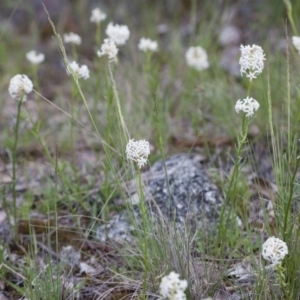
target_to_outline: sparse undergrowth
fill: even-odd
[[[45,0],[43,6],[3,1],[0,39],[1,104],[0,169],[1,196],[0,209],[0,293],[6,299],[211,299],[296,299],[300,298],[299,265],[299,158],[298,154],[299,98],[299,77],[296,70],[300,60],[300,38],[297,33],[300,5],[277,0],[272,5],[258,1],[251,3],[224,1],[214,5],[209,1],[156,1],[146,4],[139,1],[104,1],[98,4],[101,10],[87,1],[70,3],[63,0],[61,12]],[[119,239],[112,239],[110,235],[115,226],[111,220],[117,220]]]

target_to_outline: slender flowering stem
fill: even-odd
[[[289,296],[290,294],[285,274],[284,275],[285,269],[281,264],[278,264],[276,267],[277,272],[278,276],[279,283],[281,290],[282,291],[284,295],[284,299],[292,299]]]
[[[292,28],[294,35],[297,35],[297,31],[295,23],[293,17],[293,12],[292,5],[290,1],[291,0],[283,0],[283,1],[285,4],[287,11],[288,18]]]
[[[239,169],[241,161],[241,156],[242,150],[245,144],[247,144],[247,138],[249,122],[248,123],[246,115],[244,115],[242,121],[242,129],[240,134],[238,137],[236,153],[236,158],[233,171],[228,189],[226,198],[231,198],[231,195],[235,194],[234,193],[235,186],[239,175]],[[232,205],[235,206],[235,204]]]
[[[149,142],[142,140],[139,141],[129,140],[129,142],[127,143],[125,152],[128,160],[136,163],[138,167],[138,187],[139,203],[141,215],[142,223],[143,241],[142,245],[144,268],[145,268],[144,275],[143,285],[144,295],[146,294],[147,284],[147,279],[149,270],[148,255],[148,248],[147,225],[148,223],[147,218],[147,209],[145,203],[145,199],[144,195],[142,178],[141,173],[141,167],[147,163],[148,156],[150,152]]]
[[[287,232],[288,222],[288,216],[290,216],[290,211],[291,205],[293,198],[295,182],[296,177],[298,172],[300,160],[300,157],[297,157],[296,160],[296,164],[290,183],[289,194],[288,196],[287,203],[285,206],[284,218],[283,229],[283,239],[285,240],[289,237],[290,233],[291,232]],[[289,231],[291,231],[293,227],[292,225]]]
[[[96,45],[100,47],[101,45],[101,23],[99,22],[97,23],[96,24],[96,28],[95,39]]]
[[[74,121],[75,117],[74,102],[77,94],[77,90],[75,85],[73,84],[72,88],[71,105],[71,114],[72,118],[70,118],[70,139],[72,156],[73,166],[77,165],[76,164],[75,154],[74,137]]]
[[[109,62],[108,64],[108,67],[110,79],[112,83],[113,90],[115,101],[117,108],[117,112],[121,128],[121,129],[123,133],[123,139],[124,137],[126,141],[127,140],[129,139],[129,134],[123,116],[120,103],[119,95],[117,90],[111,67]]]
[[[35,89],[39,91],[39,85],[38,70],[38,65],[33,64],[32,67],[32,72],[33,80],[35,87]]]
[[[77,61],[77,54],[76,45],[74,44],[71,45],[72,50],[72,54],[74,62],[75,61]]]
[[[18,230],[17,223],[17,203],[16,184],[16,167],[17,153],[17,149],[19,134],[19,128],[21,112],[22,101],[18,101],[17,115],[16,122],[14,130],[15,136],[14,142],[12,150],[12,184],[13,204],[13,213],[15,226],[14,227],[15,233],[15,237],[19,236],[18,235],[17,228]]]
[[[148,255],[148,247],[147,226],[147,212],[145,204],[145,200],[143,190],[143,186],[140,167],[139,169],[138,167],[138,176],[139,196],[139,203],[142,219],[143,240],[143,258],[145,270],[144,269],[143,289],[144,295],[146,294],[147,286],[147,279],[149,270]]]

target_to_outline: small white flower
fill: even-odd
[[[45,55],[42,53],[38,53],[34,50],[32,50],[27,53],[26,52],[26,57],[29,62],[33,64],[39,64],[43,62],[45,58]]]
[[[18,74],[11,78],[9,86],[9,93],[11,97],[19,101],[25,102],[27,98],[27,96],[26,95],[30,93],[33,89],[33,84],[31,80],[25,75]]]
[[[255,99],[247,97],[247,98],[240,100],[238,100],[235,106],[235,109],[238,114],[241,110],[242,111],[245,113],[246,113],[246,117],[249,117],[253,115],[255,111],[257,111],[260,105],[259,104]]]
[[[87,79],[89,78],[89,70],[87,66],[85,65],[79,66],[77,62],[74,61],[69,64],[69,69],[67,69],[67,72],[68,74],[75,73],[75,74],[78,78],[82,78],[86,80]]]
[[[78,34],[71,32],[67,34],[64,34],[64,41],[65,43],[69,43],[79,45],[81,44],[81,38]]]
[[[149,51],[154,52],[158,50],[158,44],[157,42],[152,40],[148,38],[141,38],[138,45],[138,49],[145,52]]]
[[[179,278],[179,274],[175,273],[176,272],[171,272],[170,274],[162,278],[162,280],[160,284],[160,293],[162,296],[172,300],[185,300],[186,296],[184,292],[188,285],[188,284],[186,280],[180,280]]]
[[[111,40],[117,45],[121,45],[125,44],[128,39],[130,35],[130,32],[127,26],[125,25],[119,25],[117,24],[109,23],[106,29],[106,33],[110,40]]]
[[[300,55],[300,37],[297,36],[293,36],[292,38],[292,42],[294,46]]]
[[[148,156],[150,152],[149,142],[144,140],[134,141],[132,138],[128,143],[126,147],[126,151],[127,159],[132,161],[137,162],[139,169],[147,163]]]
[[[187,51],[185,55],[188,66],[189,66],[198,70],[199,71],[206,69],[209,67],[208,57],[206,52],[202,47],[198,46],[196,47],[190,47]]]
[[[113,41],[109,39],[105,39],[102,45],[101,46],[101,51],[97,51],[97,55],[100,57],[104,55],[107,55],[109,59],[110,62],[113,62],[117,60],[118,49]]]
[[[241,56],[239,63],[241,67],[240,71],[242,77],[244,73],[250,80],[251,81],[257,77],[263,70],[264,66],[265,55],[262,48],[261,47],[254,44],[255,45],[249,46],[251,45],[244,46],[242,45],[240,46]]]
[[[99,8],[94,8],[96,9],[93,9],[91,13],[90,22],[96,23],[100,23],[102,21],[106,19],[106,14],[102,12]]]
[[[262,255],[265,260],[270,261],[273,265],[277,265],[281,263],[281,262],[288,253],[288,248],[286,244],[286,243],[278,238],[273,237],[269,237],[264,243],[262,247]]]

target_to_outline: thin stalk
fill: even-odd
[[[148,259],[148,249],[147,228],[147,212],[145,204],[145,200],[143,190],[143,186],[142,182],[141,171],[139,167],[138,170],[138,178],[139,196],[139,200],[140,208],[142,219],[143,241],[143,258],[145,270],[144,269],[143,289],[144,295],[146,294],[147,286],[147,279],[149,270]]]
[[[123,133],[123,137],[125,141],[125,143],[121,146],[124,146],[125,149],[125,145],[129,139],[130,136],[128,132],[127,127],[124,120],[121,108],[119,96],[116,86],[116,83],[114,79],[110,63],[108,63],[109,76],[112,84],[113,92],[117,109],[117,113],[120,124],[121,129]]]
[[[99,23],[96,23],[96,28],[95,39],[96,45],[100,47],[101,45],[101,22],[97,22]]]
[[[72,46],[72,52],[73,60],[76,61],[77,61],[77,57],[78,57],[76,49],[76,45],[72,43],[71,48]]]
[[[74,122],[75,116],[74,103],[76,95],[77,93],[76,88],[73,84],[72,90],[72,94],[70,106],[71,106],[71,114],[72,118],[70,118],[70,139],[72,155],[72,161],[75,168],[76,163],[75,154],[74,136]]]
[[[38,65],[32,64],[32,72],[33,80],[35,88],[35,89],[39,91],[40,90],[39,87],[38,69]]]
[[[294,189],[294,184],[297,173],[299,166],[300,161],[300,157],[297,157],[296,166],[292,175],[291,182],[290,180],[289,195],[287,200],[287,204],[285,206],[283,232],[283,239],[286,240],[287,240],[289,236],[292,229],[292,226],[288,232],[287,233],[288,221],[290,213],[291,205],[293,199]]]
[[[55,222],[55,229],[56,235],[55,233],[56,243],[56,253],[58,253],[58,212],[57,208],[58,196],[58,178],[59,170],[58,163],[59,155],[57,147],[56,146],[55,161],[55,167],[54,186],[54,204]]]
[[[286,7],[288,18],[292,28],[294,36],[298,36],[296,27],[293,17],[292,10],[292,6],[290,0],[283,0],[284,3]]]
[[[101,136],[95,123],[93,117],[91,113],[84,95],[79,84],[78,78],[72,73],[72,77],[73,79],[79,95],[84,103],[85,107],[87,111],[92,124],[96,132],[97,136],[102,143],[102,144],[106,143],[101,139]],[[65,64],[68,70],[69,68],[70,70],[68,60],[66,52],[61,37],[57,32],[55,27],[54,24],[51,19],[48,11],[44,4],[42,4],[46,13],[48,17],[48,19],[52,27],[54,33],[57,38],[59,47]]]
[[[197,0],[192,0],[191,3],[191,7],[190,20],[192,31],[191,37],[190,39],[191,43],[193,43],[195,38],[197,35],[196,29],[197,23]]]
[[[21,113],[22,99],[20,99],[18,103],[17,112],[17,116],[15,128],[14,133],[15,133],[15,137],[13,146],[12,151],[12,185],[13,203],[13,207],[14,227],[15,238],[17,238],[18,234],[17,229],[18,229],[17,222],[17,204],[16,183],[16,169],[17,153],[17,149],[19,134],[20,115]]]
[[[36,137],[42,148],[44,152],[44,153],[51,163],[54,165],[55,162],[51,155],[49,150],[46,146],[44,142],[41,137],[40,133],[39,132],[39,124],[37,124],[37,127],[31,115],[29,110],[28,110],[27,106],[25,106],[30,122],[33,127],[33,128],[31,131],[32,134]]]
[[[288,117],[288,128],[287,132],[288,138],[288,144],[287,148],[288,160],[290,163],[291,155],[291,150],[290,152],[291,146],[291,133],[292,135],[291,128],[291,100],[290,81],[290,74],[289,59],[289,55],[288,42],[287,45],[286,51],[287,63],[287,111]]]

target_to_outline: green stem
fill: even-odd
[[[287,116],[288,120],[287,123],[288,129],[287,127],[288,143],[287,151],[288,157],[288,162],[290,163],[291,156],[291,152],[290,150],[292,146],[291,143],[291,102],[290,80],[290,74],[289,59],[289,55],[288,46],[286,50],[287,64],[287,105]]]
[[[108,63],[108,67],[110,79],[112,83],[113,92],[117,109],[118,118],[119,120],[121,129],[123,133],[124,144],[122,144],[123,148],[125,148],[125,146],[130,136],[128,132],[127,127],[124,120],[121,108],[119,96],[116,86],[116,84],[113,75],[110,63]]]
[[[277,273],[279,277],[279,281],[280,287],[284,295],[284,298],[282,299],[288,300],[292,300],[292,298],[290,296],[289,290],[287,285],[286,278],[284,273],[284,269],[280,263],[276,268],[277,269]]]
[[[39,86],[38,70],[38,65],[32,65],[32,70],[33,80],[34,82],[35,90],[40,91]]]
[[[293,18],[292,11],[292,6],[290,1],[288,0],[283,0],[284,3],[286,7],[287,11],[288,18],[292,28],[293,32],[293,34],[297,36],[298,35],[297,32],[296,26]]]
[[[290,183],[288,201],[287,199],[287,203],[285,206],[284,218],[283,235],[283,239],[286,240],[288,239],[290,231],[293,229],[291,227],[288,233],[287,231],[288,223],[288,221],[290,214],[291,203],[292,203],[294,191],[294,184],[297,173],[299,166],[300,161],[300,157],[297,157],[296,166],[293,173]]]
[[[15,135],[15,138],[12,150],[12,184],[13,204],[13,208],[14,226],[15,236],[17,239],[18,234],[17,229],[18,229],[17,222],[17,204],[16,183],[16,170],[17,152],[17,148],[19,135],[19,131],[20,117],[21,113],[22,99],[20,99],[18,105],[17,112],[17,116],[16,123],[14,131]]]
[[[147,286],[147,280],[149,268],[148,263],[148,251],[147,230],[147,212],[145,204],[145,200],[143,190],[143,186],[142,182],[141,171],[139,167],[138,169],[138,182],[139,190],[140,208],[142,219],[143,240],[143,258],[145,270],[144,271],[143,289],[144,295],[146,294]]]
[[[70,134],[71,144],[72,156],[73,164],[75,167],[76,163],[75,156],[74,137],[74,120],[75,118],[74,103],[77,92],[76,87],[77,86],[73,85],[72,90],[71,105],[71,114],[72,118],[70,118]]]
[[[95,41],[97,46],[100,47],[101,45],[101,22],[98,22],[96,25]]]
[[[240,134],[238,137],[236,153],[236,157],[233,172],[230,181],[228,189],[226,195],[223,207],[220,215],[220,219],[218,231],[218,240],[223,239],[222,237],[226,238],[226,234],[228,226],[228,222],[230,221],[232,212],[236,206],[236,199],[235,194],[237,181],[239,174],[240,167],[242,156],[241,156],[244,145],[247,143],[247,135],[248,131],[249,123],[245,114],[244,114],[242,122],[242,129]],[[229,211],[225,220],[225,227],[223,220],[226,209],[229,205]],[[221,249],[221,253],[223,250],[224,244],[222,242]]]
[[[72,47],[71,45],[72,49],[72,53],[73,59],[75,61],[77,61],[77,56],[76,45],[72,43]]]
[[[239,172],[239,168],[241,160],[241,155],[243,147],[247,142],[247,138],[248,128],[249,123],[247,122],[246,115],[243,116],[242,125],[242,129],[240,137],[238,137],[237,147],[236,154],[236,158],[233,173],[231,177],[231,178],[227,195],[231,195],[232,192],[234,192],[234,189]],[[228,198],[228,197],[229,196],[225,197]]]

